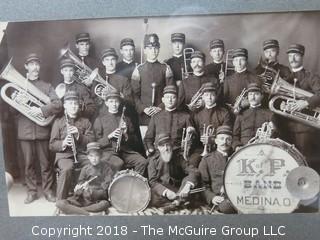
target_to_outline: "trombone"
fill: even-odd
[[[184,64],[182,68],[181,67],[182,77],[183,78],[185,77],[183,76],[187,76],[193,72],[190,68],[191,56],[194,51],[194,49],[192,48],[184,48],[183,50],[183,54]]]
[[[226,53],[226,59],[224,73],[224,75],[226,78],[228,71],[234,71],[233,60],[233,53],[234,49],[228,49]]]

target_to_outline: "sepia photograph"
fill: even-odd
[[[194,15],[190,16],[130,17],[97,19],[0,22],[0,78],[1,96],[0,100],[1,150],[4,159],[9,212],[10,216],[139,216],[307,213],[319,213],[320,166],[320,80],[319,11],[299,12]]]

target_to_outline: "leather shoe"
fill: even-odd
[[[38,199],[38,197],[36,193],[28,193],[27,197],[24,201],[25,204],[29,204]]]
[[[48,202],[56,202],[56,200],[55,196],[51,193],[46,193],[48,194],[44,194],[45,197]]]

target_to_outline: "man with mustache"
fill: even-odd
[[[36,169],[36,158],[40,164],[41,170],[42,186],[45,198],[50,202],[54,202],[55,198],[53,194],[52,189],[54,182],[54,174],[53,165],[49,159],[49,148],[50,126],[43,127],[38,125],[22,114],[18,114],[17,119],[18,137],[25,162],[25,180],[28,191],[27,198],[23,201],[26,205],[36,200],[38,197]],[[40,71],[40,58],[35,54],[33,53],[27,56],[24,66],[27,71],[27,79],[25,83],[26,89],[24,90],[28,91],[28,85],[33,85],[50,98],[50,103],[40,107],[34,106],[30,107],[29,114],[33,116],[48,117],[56,114],[61,111],[62,104],[55,92],[54,88],[48,83],[40,79],[39,75]]]
[[[175,33],[171,34],[171,39],[173,54],[173,56],[165,62],[170,66],[171,70],[172,69],[173,76],[174,82],[175,80],[177,86],[179,86],[184,76],[182,74],[182,70],[186,70],[184,68],[184,59],[183,52],[185,44],[185,34],[183,33]]]
[[[318,75],[316,75],[305,69],[303,63],[305,51],[305,47],[300,44],[291,44],[287,50],[289,65],[290,65],[291,73],[290,77],[287,81],[294,86],[313,94],[313,96],[302,99],[296,100],[290,111],[302,111],[308,109],[313,109],[320,106],[320,79]],[[281,118],[283,129],[284,127],[284,137],[286,141],[295,145],[300,152],[305,156],[308,163],[311,167],[320,172],[319,159],[319,148],[318,144],[319,130],[293,120]]]
[[[162,93],[165,86],[170,84],[174,84],[172,74],[170,67],[166,64],[158,61],[158,57],[160,50],[160,44],[158,35],[154,33],[145,35],[144,40],[144,53],[146,56],[146,61],[137,66],[132,75],[131,82],[132,87],[134,95],[135,103],[136,108],[140,116],[140,125],[148,125],[150,118],[162,109],[158,107],[161,102]]]
[[[151,188],[151,199],[150,206],[160,207],[178,199],[185,199],[188,195],[189,191],[197,185],[197,179],[199,175],[198,171],[193,167],[187,164],[187,163],[179,153],[180,152],[173,149],[172,140],[168,134],[160,133],[157,137],[156,145],[158,151],[149,159],[148,172],[148,177]]]
[[[205,67],[205,54],[199,51],[194,51],[191,56],[191,60],[190,64],[193,71],[192,75],[190,75],[180,84],[179,89],[178,106],[182,109],[188,110],[190,111],[194,111],[198,109],[202,106],[202,102],[201,98],[192,105],[187,106],[191,101],[192,98],[204,83],[211,82],[215,85],[216,89],[220,89],[218,80],[214,77],[205,75],[204,67]]]
[[[217,146],[217,150],[209,154],[202,159],[199,165],[199,171],[201,175],[202,183],[206,189],[204,195],[207,204],[212,206],[212,209],[226,214],[235,213],[235,211],[230,202],[226,197],[224,193],[223,184],[223,177],[228,158],[231,154],[232,138],[232,131],[230,126],[223,125],[218,127],[216,131],[215,142]]]
[[[267,71],[266,68],[267,67],[279,72],[280,77],[287,80],[290,74],[290,69],[286,66],[283,65],[278,62],[278,58],[280,49],[279,43],[277,40],[273,39],[268,39],[270,40],[265,40],[263,43],[263,49],[264,57],[263,61],[261,58],[261,61],[255,69],[255,73],[258,75],[265,73]],[[268,85],[272,85],[273,81],[269,81],[271,82],[267,82]]]

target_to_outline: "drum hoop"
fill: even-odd
[[[295,159],[298,164],[300,163],[300,162],[304,164],[304,166],[307,166],[307,163],[305,158],[295,146],[284,141],[281,139],[277,138],[275,139],[269,139],[269,140],[265,142],[251,143],[244,146],[239,150],[238,151],[233,153],[230,157],[226,164],[223,176],[223,185],[227,199],[230,199],[226,190],[226,184],[225,186],[226,177],[225,173],[232,159],[238,152],[243,150],[247,147],[254,145],[261,145],[270,144],[270,145],[279,147],[282,145],[289,147],[286,149],[280,148],[285,151],[294,159]],[[237,210],[239,213],[243,213],[230,201],[229,201],[233,208]],[[297,153],[297,157],[299,157],[299,163],[298,161],[293,154],[293,153]]]

